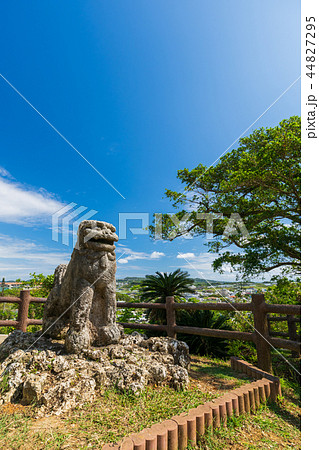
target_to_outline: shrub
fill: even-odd
[[[217,329],[230,330],[231,328],[227,316],[222,314],[207,310],[178,310],[176,320],[178,325],[184,326]],[[218,338],[195,335],[183,334],[179,334],[178,339],[187,343],[192,354],[206,355],[216,357],[223,357],[227,356],[227,349],[228,341]]]

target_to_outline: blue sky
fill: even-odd
[[[173,212],[169,202],[163,199],[165,188],[180,190],[176,174],[178,169],[195,167],[199,163],[209,165],[300,76],[300,3],[288,0],[262,2],[229,0],[224,2],[175,0],[76,1],[60,2],[48,0],[44,2],[27,1],[7,2],[1,6],[0,31],[2,44],[1,73],[119,192],[115,190],[85,161],[0,77],[0,129],[1,139],[0,182],[0,276],[9,279],[26,278],[30,272],[52,273],[56,265],[69,259],[73,247],[52,240],[51,215],[70,202],[98,212],[92,217],[113,223],[118,229],[119,213]],[[118,277],[143,275],[157,271],[170,271],[181,266],[197,277],[200,271],[206,278],[231,280],[236,275],[227,272],[222,276],[211,273],[210,264],[215,255],[208,255],[202,238],[169,242],[154,242],[146,235],[134,235],[128,230],[127,239],[118,241],[117,256],[123,255],[118,263]],[[252,127],[274,126],[281,120],[300,113],[300,80]],[[141,226],[141,221],[130,221],[129,227]],[[191,267],[180,254],[186,255]]]

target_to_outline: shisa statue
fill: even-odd
[[[118,342],[121,334],[120,328],[116,323],[116,281],[115,277],[116,267],[115,243],[118,239],[114,225],[105,222],[92,220],[86,220],[80,223],[78,231],[78,240],[72,254],[69,264],[61,264],[56,268],[54,278],[54,285],[45,304],[43,319],[43,330],[46,336],[53,338],[65,337],[65,348],[68,353],[78,353],[91,346],[104,346]]]

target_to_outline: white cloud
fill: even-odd
[[[129,262],[128,259],[122,258],[118,260],[117,259],[117,263],[122,264],[127,264]]]
[[[134,251],[129,248],[122,246],[120,250],[125,253],[124,264],[129,261],[140,260],[158,259],[163,256],[165,256],[165,254],[161,252],[154,251],[150,254],[145,252],[140,252]],[[124,260],[122,259],[118,261],[119,263]]]
[[[10,223],[22,225],[28,225],[44,221],[49,219],[51,215],[63,207],[64,205],[60,202],[54,199],[53,196],[42,189],[37,192],[26,187],[18,183],[0,177],[0,221],[7,223]],[[10,175],[5,169],[1,168],[0,175],[5,176],[9,176]]]
[[[124,247],[120,249],[125,253],[125,260],[129,261],[138,260],[148,259],[151,257],[147,253],[134,251],[128,248]]]
[[[177,256],[178,259],[183,259],[187,260],[189,259],[193,259],[195,258],[195,254],[190,252],[188,253],[179,253]]]
[[[151,259],[158,259],[163,256],[165,256],[165,253],[156,251],[153,251],[150,256]]]
[[[5,235],[0,235],[0,268],[1,276],[16,278],[28,278],[29,272],[43,273],[47,274],[55,272],[53,271],[59,264],[68,262],[70,258],[70,252],[59,252],[42,246],[30,240],[24,240],[15,238]]]
[[[197,277],[207,279],[218,278],[217,274],[213,272],[212,268],[212,264],[216,256],[210,253],[199,253],[197,256],[193,253],[178,253],[177,258],[183,260],[183,264],[179,267],[186,270],[190,273],[192,277]]]

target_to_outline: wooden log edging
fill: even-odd
[[[242,386],[227,393],[223,396],[206,403],[181,414],[145,429],[138,433],[134,433],[124,438],[119,444],[105,444],[101,450],[185,450],[190,442],[194,446],[201,436],[205,434],[206,430],[211,427],[214,429],[222,426],[227,427],[227,418],[233,415],[248,414],[254,413],[260,406],[268,401],[275,402],[281,394],[280,379],[271,374],[261,370],[245,361],[235,357],[231,357],[230,360],[232,369],[238,372],[244,373],[256,380],[251,383]]]

